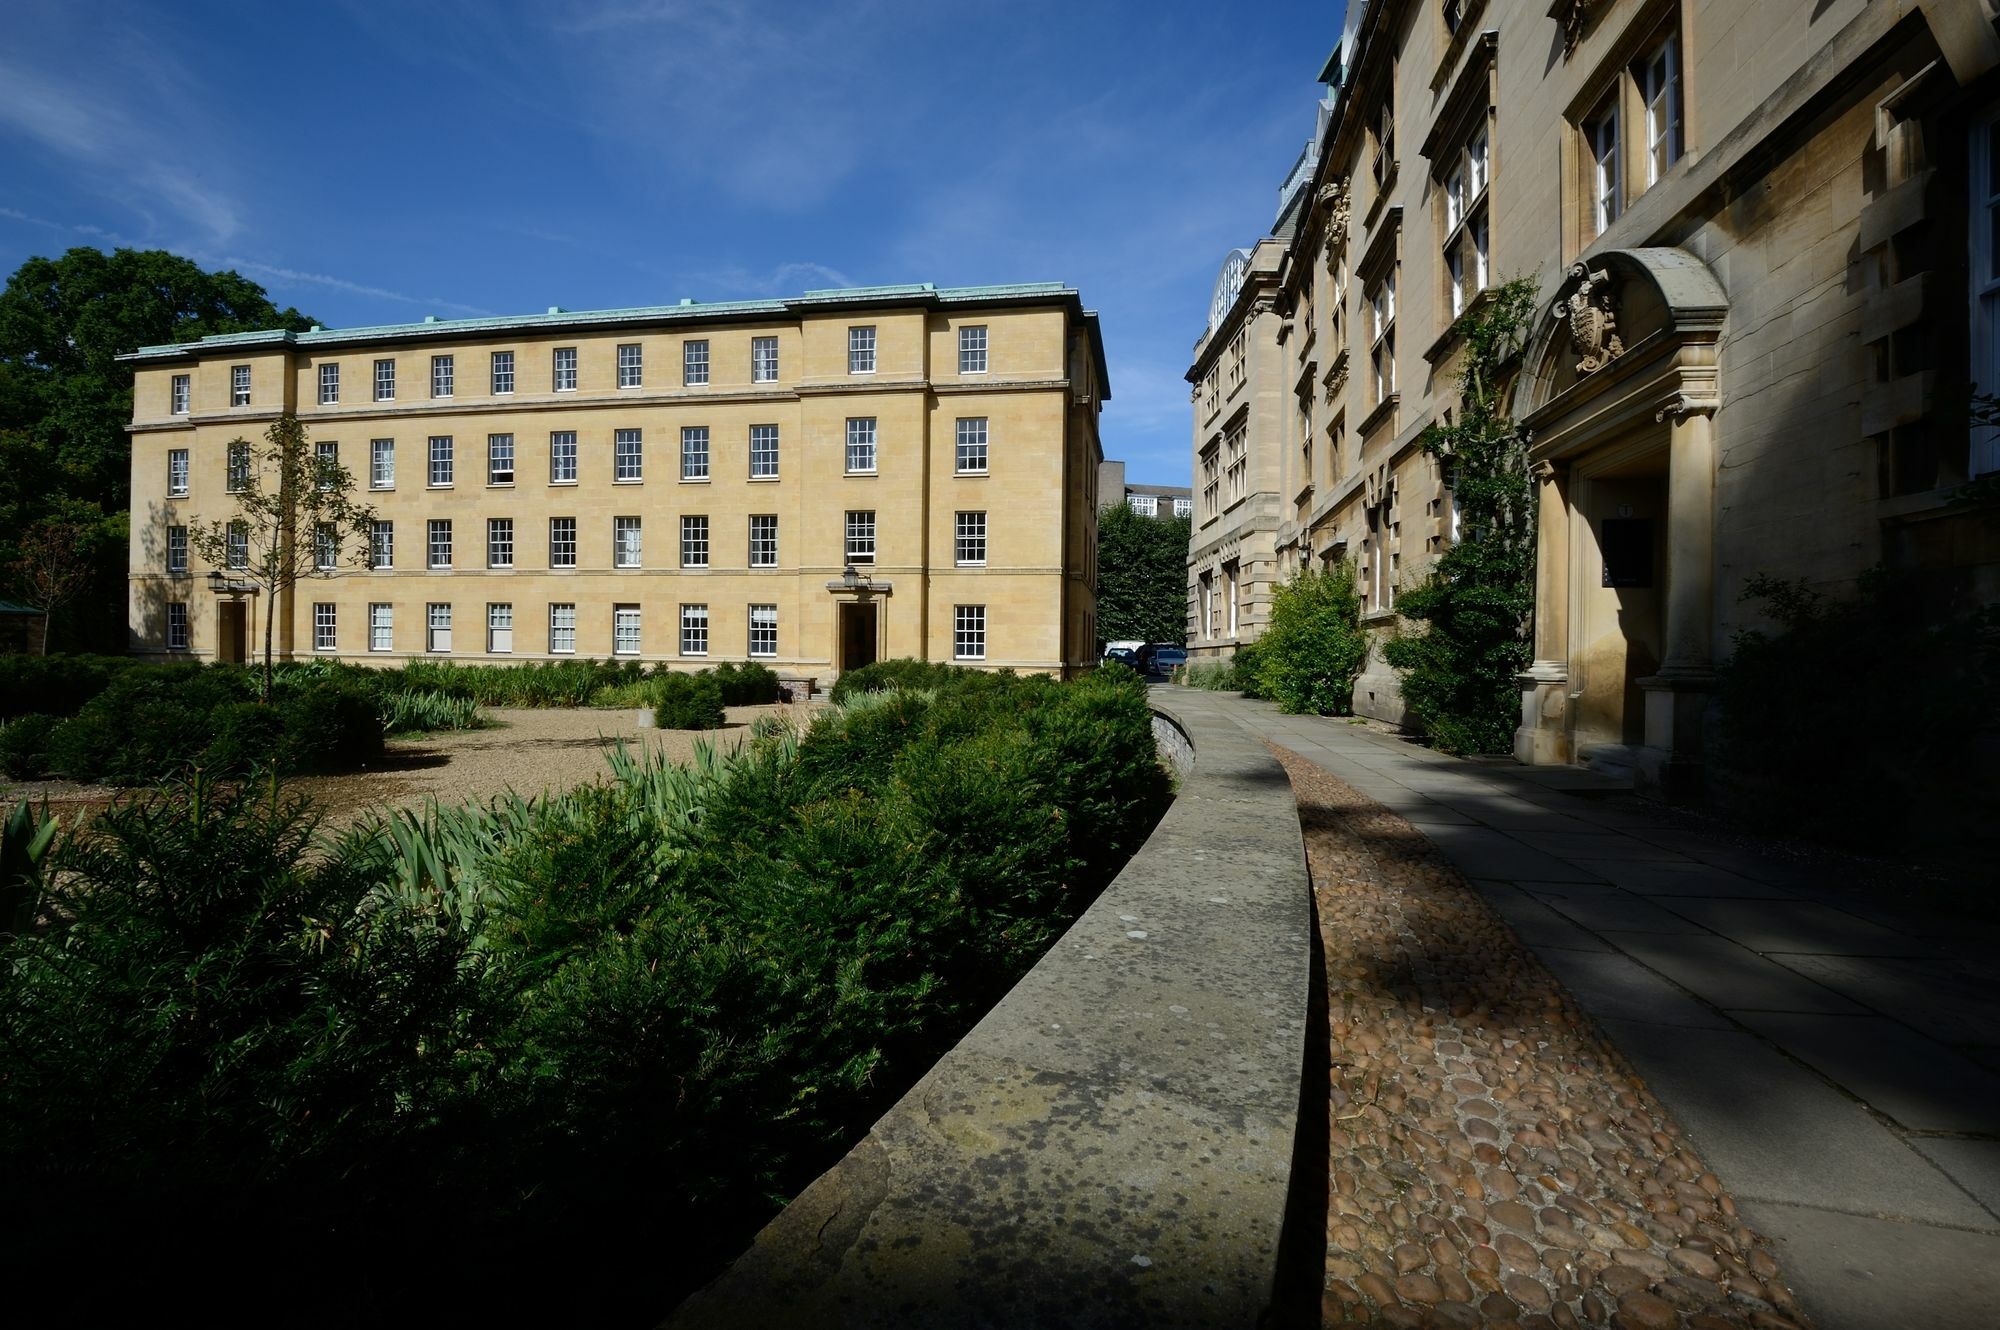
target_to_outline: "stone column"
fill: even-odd
[[[1711,407],[1691,404],[1683,397],[1660,414],[1672,418],[1669,455],[1667,573],[1664,656],[1659,676],[1713,676],[1714,515],[1715,466]]]
[[[1534,622],[1534,661],[1517,679],[1522,689],[1522,722],[1516,732],[1514,750],[1518,761],[1533,765],[1563,764],[1573,760],[1567,725],[1569,581],[1570,564],[1567,471],[1545,461],[1534,467],[1538,500]]]
[[[1646,694],[1645,747],[1635,775],[1643,790],[1672,798],[1690,797],[1699,791],[1703,719],[1714,686],[1713,649],[1715,455],[1712,418],[1715,402],[1683,393],[1660,410],[1658,419],[1670,421],[1666,590],[1663,662],[1657,674],[1639,681]]]

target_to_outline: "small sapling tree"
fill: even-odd
[[[188,542],[200,557],[232,577],[254,584],[264,603],[263,675],[260,695],[267,702],[271,691],[274,617],[278,600],[304,578],[331,576],[344,561],[362,569],[373,565],[371,538],[375,509],[355,502],[353,476],[334,459],[320,456],[297,417],[287,411],[269,426],[261,452],[240,437],[229,444],[229,485],[237,506],[234,517],[190,521]]]

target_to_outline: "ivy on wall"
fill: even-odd
[[[1433,565],[1422,583],[1399,594],[1397,607],[1404,619],[1419,625],[1396,634],[1385,646],[1386,659],[1402,674],[1402,694],[1410,713],[1440,749],[1459,754],[1509,751],[1519,719],[1520,697],[1516,676],[1533,658],[1529,626],[1534,604],[1535,495],[1526,464],[1526,444],[1504,407],[1510,372],[1537,304],[1535,278],[1515,278],[1461,317],[1456,327],[1463,345],[1459,382],[1461,409],[1425,431],[1419,443],[1443,467],[1460,519],[1460,536]]]

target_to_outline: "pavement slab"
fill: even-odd
[[[1770,1238],[1781,1262],[1796,1276],[1803,1301],[1823,1330],[1994,1330],[2000,1307],[2000,1237],[1781,1204],[1744,1202],[1745,1217]]]
[[[1667,909],[1759,952],[1873,956],[1918,956],[1935,954],[1935,947],[1923,939],[1889,929],[1833,907],[1806,901],[1675,899],[1660,902]]]
[[[1841,995],[1722,937],[1608,932],[1604,940],[1662,974],[1698,998],[1724,1010],[1865,1014],[1865,1009]]]
[[[1857,1098],[1913,1130],[2000,1134],[2000,1077],[1899,1023],[1875,1016],[1821,1016],[1768,1012],[1743,1012],[1738,1019]]]

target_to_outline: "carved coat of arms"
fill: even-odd
[[[1587,375],[1602,368],[1624,350],[1618,334],[1609,274],[1602,270],[1591,271],[1580,263],[1571,267],[1567,276],[1578,285],[1565,301],[1573,349],[1581,357],[1575,368],[1578,375]]]

